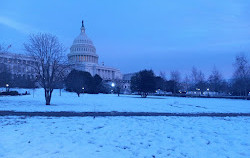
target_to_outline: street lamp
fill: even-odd
[[[112,95],[114,92],[115,83],[113,81],[111,84],[112,89],[111,90]]]
[[[6,84],[6,90],[8,93],[9,89],[9,84]]]

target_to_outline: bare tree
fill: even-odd
[[[235,59],[234,68],[235,66],[235,71],[233,76],[234,88],[241,95],[247,96],[250,89],[250,66],[248,62],[247,57],[243,54],[239,55],[237,55]]]
[[[61,80],[65,73],[66,67],[67,69],[66,63],[65,56],[64,54],[65,50],[62,44],[59,42],[57,37],[53,35],[44,33],[40,33],[35,35],[30,35],[28,43],[24,44],[25,49],[27,52],[27,54],[35,60],[35,64],[31,65],[34,69],[37,76],[38,83],[44,88],[45,94],[46,105],[50,105],[50,104],[52,93],[56,85],[57,81]]]
[[[0,44],[0,53],[3,52],[4,52],[4,48],[2,44]]]
[[[11,46],[10,44],[7,48],[6,45],[2,43],[1,45],[0,43],[0,53],[4,53],[8,51]]]
[[[164,71],[160,71],[159,75],[162,79],[166,80],[166,73]]]
[[[198,71],[196,67],[192,67],[192,71],[190,77],[191,81],[193,85],[197,84],[198,80]]]
[[[119,97],[123,86],[123,83],[121,79],[115,79],[114,82],[115,86],[113,87],[115,87],[114,92],[115,90],[115,94],[116,92]]]
[[[179,71],[172,71],[170,74],[170,80],[174,81],[174,95],[180,86],[181,76]]]
[[[192,89],[195,90],[201,91],[202,94],[206,89],[206,85],[207,86],[204,73],[200,70],[198,70],[194,67],[193,66],[191,75],[190,78],[191,76],[192,85]]]
[[[187,74],[183,80],[182,85],[182,86],[186,92],[188,91],[191,85],[190,81],[191,83],[190,78]]]
[[[222,74],[218,71],[216,67],[214,65],[214,67],[211,74],[208,79],[209,86],[209,90],[211,91],[218,92],[222,92],[223,90],[224,81],[222,77]]]

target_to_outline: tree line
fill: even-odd
[[[139,72],[135,73],[135,74],[131,79],[131,88],[132,92],[138,92],[142,97],[146,97],[150,93],[155,93],[158,89],[167,92],[172,92],[173,94],[177,94],[181,93],[184,94],[188,92],[188,91],[199,92],[200,94],[204,94],[204,92],[214,92],[218,94],[225,95],[248,96],[250,89],[250,67],[249,62],[244,54],[240,54],[235,57],[233,77],[229,80],[224,79],[221,73],[215,66],[208,78],[205,78],[205,74],[200,70],[195,67],[192,68],[190,75],[186,75],[182,80],[180,71],[172,71],[170,74],[170,79],[168,80],[166,79],[165,74],[161,72],[159,76],[156,76],[152,70],[143,70]]]

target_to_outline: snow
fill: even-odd
[[[207,117],[110,117],[96,117],[95,119],[91,117],[64,117],[60,118],[40,117],[1,117],[0,123],[1,127],[0,134],[0,157],[9,158],[35,157],[40,158],[54,157],[67,158],[72,157],[76,158],[85,157],[92,158],[99,157],[108,158],[113,157],[120,158],[139,157],[152,158],[154,155],[156,158],[167,157],[185,157],[189,158],[196,157],[209,158],[214,157],[218,158],[231,157],[241,158],[250,157],[250,133],[250,117],[223,118]]]
[[[0,116],[0,157],[9,158],[17,158],[28,157],[45,158],[49,157],[72,158],[84,157],[93,158],[98,157],[107,158],[114,157],[118,158],[141,157],[149,158],[174,157],[172,158],[181,157],[191,158],[196,157],[209,158],[214,157],[218,158],[231,157],[243,158],[250,157],[250,117],[161,117],[95,117],[34,117]],[[201,98],[190,98],[149,96],[149,98],[142,98],[132,95],[122,95],[119,97],[113,94],[99,94],[97,95],[85,94],[79,97],[74,93],[62,91],[62,96],[59,96],[59,90],[53,91],[52,106],[45,106],[44,93],[42,89],[36,89],[33,98],[32,90],[27,90],[32,94],[25,96],[8,96],[0,97],[0,110],[29,111],[50,111],[103,112],[117,111],[122,112],[183,112],[181,113],[195,112],[250,113],[250,101],[244,100]],[[17,89],[21,92],[25,92],[25,89]]]
[[[54,90],[52,97],[51,106],[45,106],[44,92],[43,89],[36,89],[34,95],[34,99],[32,94],[32,90],[28,90],[31,94],[31,95],[24,96],[0,97],[0,110],[28,111],[74,111],[78,112],[91,111],[97,112],[98,111],[107,112],[111,111],[128,112],[204,112],[245,113],[250,113],[250,101],[246,100],[221,99],[213,98],[191,98],[169,97],[150,96],[147,98],[140,98],[139,96],[131,95],[122,95],[119,97],[114,94],[84,94],[79,97],[74,93],[62,91],[62,96],[59,96],[59,90]],[[24,92],[27,90],[18,90]]]

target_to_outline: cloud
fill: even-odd
[[[32,27],[28,25],[17,22],[7,17],[1,16],[0,17],[0,24],[1,24],[16,30],[22,33],[27,34],[33,33],[35,32],[39,32],[38,30],[33,27]]]

